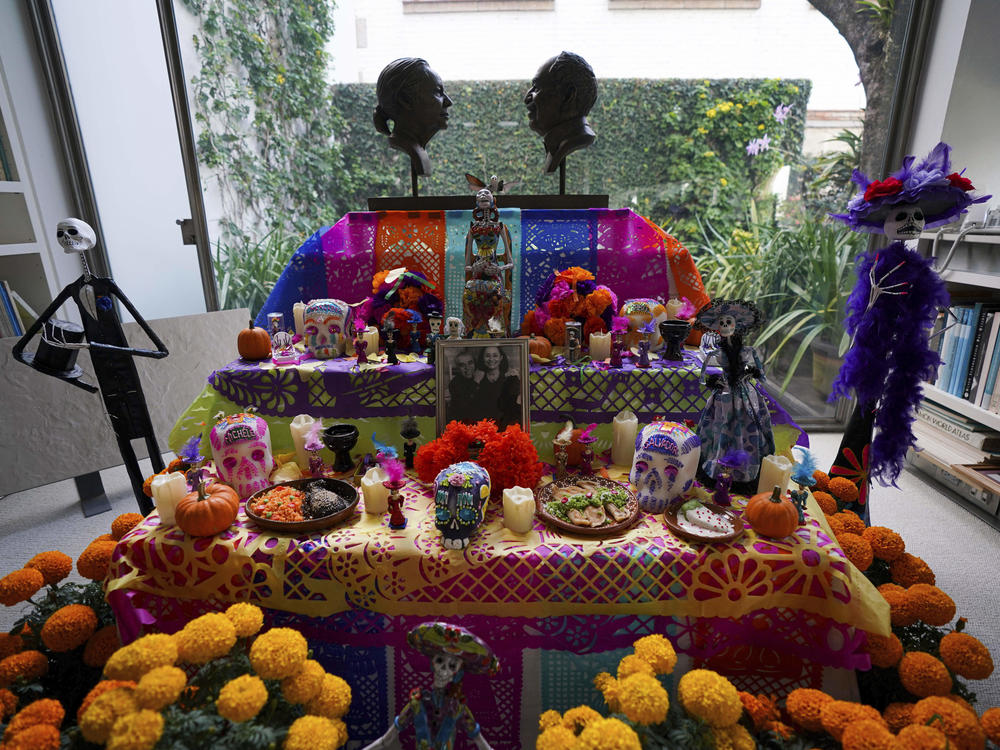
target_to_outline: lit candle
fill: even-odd
[[[379,348],[379,329],[374,326],[367,326],[362,333],[362,338],[367,342],[368,346],[366,353],[367,356],[372,356],[377,355]]]
[[[674,298],[669,300],[666,305],[667,319],[672,320],[677,319],[679,310],[684,306],[684,302],[682,300]]]
[[[376,466],[368,470],[361,480],[361,487],[365,505],[365,509],[367,513],[379,515],[384,514],[388,508],[388,499],[391,491],[384,486],[384,482],[388,481],[389,477],[387,472],[380,467]]]
[[[306,305],[304,302],[297,302],[293,304],[293,315],[295,332],[300,338],[304,338],[304,313]]]
[[[175,525],[175,510],[178,503],[188,492],[187,480],[184,473],[175,471],[167,474],[160,474],[155,476],[151,484],[152,495],[162,523],[168,525]]]
[[[304,446],[307,438],[316,420],[308,414],[301,414],[294,417],[289,426],[290,431],[296,455],[296,462],[302,470],[307,469],[309,465],[309,458]]]
[[[636,414],[629,409],[625,409],[615,416],[613,422],[612,463],[619,466],[631,467],[635,449],[635,442],[638,429],[638,420]]]
[[[793,466],[792,462],[786,456],[776,455],[768,455],[763,458],[759,476],[757,493],[770,492],[776,485],[780,488],[782,497],[787,492]]]
[[[610,357],[611,345],[611,333],[604,333],[594,332],[589,335],[589,349],[591,359],[595,361],[603,361]]]
[[[533,493],[531,489],[518,486],[514,486],[503,490],[502,496],[503,500],[503,522],[506,527],[515,533],[524,534],[532,530],[536,505]]]

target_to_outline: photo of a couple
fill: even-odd
[[[527,385],[529,359],[527,341],[511,340],[440,340],[437,361],[438,427],[439,434],[448,422],[455,420],[467,423],[474,423],[482,419],[493,419],[501,431],[514,423],[528,430]]]

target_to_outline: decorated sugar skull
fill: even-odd
[[[655,299],[643,298],[625,300],[620,310],[620,316],[627,318],[629,322],[625,342],[626,346],[630,348],[636,346],[643,336],[639,331],[651,321],[654,321],[652,333],[649,334],[650,350],[655,351],[663,347],[663,339],[659,332],[659,323],[668,319],[668,313],[666,307]]]
[[[483,520],[485,504],[490,495],[491,483],[489,473],[479,464],[467,461],[450,465],[439,473],[435,481],[435,525],[442,533],[442,541],[445,547],[451,549],[464,549]]]
[[[335,299],[317,299],[308,303],[304,312],[304,322],[305,344],[312,356],[318,359],[327,359],[339,356],[345,349],[347,338],[347,321],[350,309],[346,302]]]
[[[262,418],[250,413],[240,413],[220,418],[210,433],[213,458],[219,478],[225,483],[233,487],[242,499],[270,485],[269,477],[274,465],[267,423]]]
[[[919,206],[911,204],[902,204],[891,207],[886,217],[883,227],[885,233],[889,240],[910,240],[919,238],[920,234],[923,230],[925,225],[925,219],[923,211]]]
[[[636,449],[630,474],[630,481],[636,486],[639,505],[645,511],[653,513],[663,512],[670,503],[679,498],[692,486],[699,463],[702,442],[693,431],[678,422],[654,421],[640,431],[636,439]]]

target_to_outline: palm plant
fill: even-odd
[[[221,309],[248,307],[253,314],[260,310],[291,257],[302,241],[301,237],[278,230],[273,230],[256,240],[244,236],[232,237],[226,245],[221,240],[217,242],[213,259]]]

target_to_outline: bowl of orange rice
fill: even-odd
[[[359,499],[359,493],[356,487],[344,481],[332,478],[316,477],[299,479],[275,484],[257,492],[246,499],[245,510],[247,517],[262,528],[292,534],[329,528],[354,515]],[[340,496],[347,506],[332,514],[314,518],[308,517],[303,510],[303,500],[310,487],[317,487]]]

